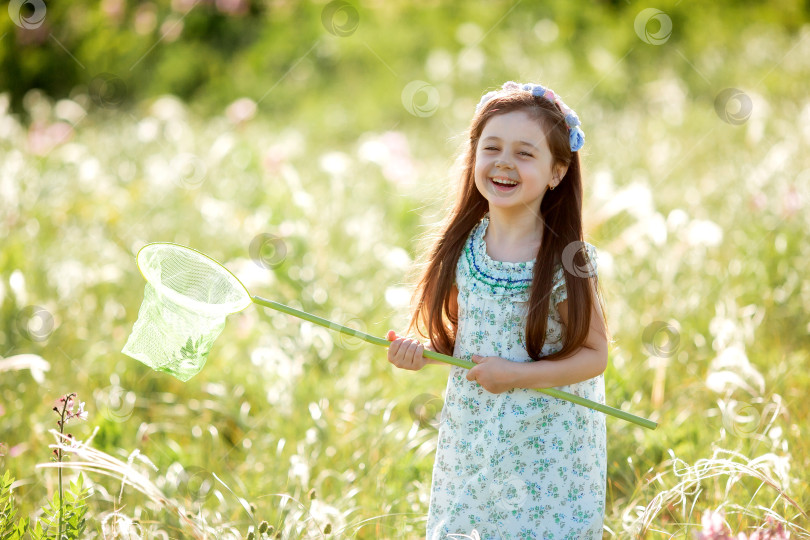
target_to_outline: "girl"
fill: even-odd
[[[441,236],[430,251],[414,295],[417,307],[412,313],[408,331],[417,328],[420,336],[429,338],[427,349],[471,360],[478,365],[469,370],[453,366],[449,374],[439,430],[427,527],[427,540],[467,535],[484,539],[602,539],[606,476],[605,414],[539,393],[532,388],[555,387],[604,404],[603,372],[607,363],[607,327],[596,272],[596,249],[582,240],[582,188],[578,151],[585,140],[577,116],[549,88],[509,82],[482,97],[471,122],[458,199],[442,226]],[[401,369],[418,370],[431,361],[423,357],[425,346],[416,340],[401,337],[389,330],[388,360]],[[426,323],[426,335],[418,326]]]

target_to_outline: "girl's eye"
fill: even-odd
[[[530,157],[534,157],[533,156],[531,153],[527,152],[520,152],[520,154],[525,155]]]
[[[490,147],[485,147],[485,150],[499,150],[495,147],[489,146]]]

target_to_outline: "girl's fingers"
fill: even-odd
[[[421,355],[421,351],[419,351],[421,344],[416,340],[407,339],[404,343],[402,349],[403,361],[403,365],[406,369],[415,370],[420,368],[419,363]]]
[[[401,366],[407,369],[411,369],[413,365],[413,345],[410,340],[405,340],[402,345],[401,350],[402,361]]]
[[[422,352],[421,350],[422,346],[418,341],[414,340],[410,345],[408,349],[408,353],[410,357],[410,363],[411,367],[415,367],[421,362]]]
[[[389,360],[398,367],[405,367],[408,362],[407,361],[408,344],[404,338],[398,338],[393,341],[389,347]]]
[[[389,362],[398,367],[411,370],[419,370],[424,364],[423,354],[425,346],[416,339],[397,337],[393,330],[390,329],[386,337],[392,343],[389,345],[388,358]]]
[[[388,358],[389,362],[394,363],[392,364],[398,365],[398,354],[401,343],[401,341],[396,339],[392,341],[389,347],[388,354]]]

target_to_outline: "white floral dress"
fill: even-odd
[[[477,537],[484,539],[553,539],[586,540],[602,538],[606,480],[606,438],[604,414],[533,390],[513,389],[497,395],[466,379],[467,369],[451,366],[438,434],[438,444],[433,472],[426,540]],[[531,362],[525,347],[525,320],[534,261],[516,263],[496,261],[487,255],[484,234],[489,223],[488,214],[471,231],[455,272],[458,290],[459,328],[453,356],[470,360],[473,354],[497,356],[516,362]],[[561,350],[565,331],[555,305],[567,298],[562,265],[554,273],[544,355]],[[579,383],[557,388],[604,404],[604,379],[601,375]],[[596,248],[587,242],[592,268],[596,269]]]

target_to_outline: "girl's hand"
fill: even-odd
[[[478,355],[473,355],[472,359],[477,365],[470,369],[466,376],[467,380],[477,382],[487,391],[497,394],[507,391],[516,387],[516,381],[518,380],[517,363],[505,359],[500,357],[482,357]]]
[[[407,338],[397,337],[394,331],[390,330],[387,335],[387,339],[392,342],[389,346],[388,351],[388,361],[397,367],[404,369],[417,371],[421,369],[428,363],[433,363],[422,355],[425,348],[433,350],[428,342],[427,348],[417,340]]]

